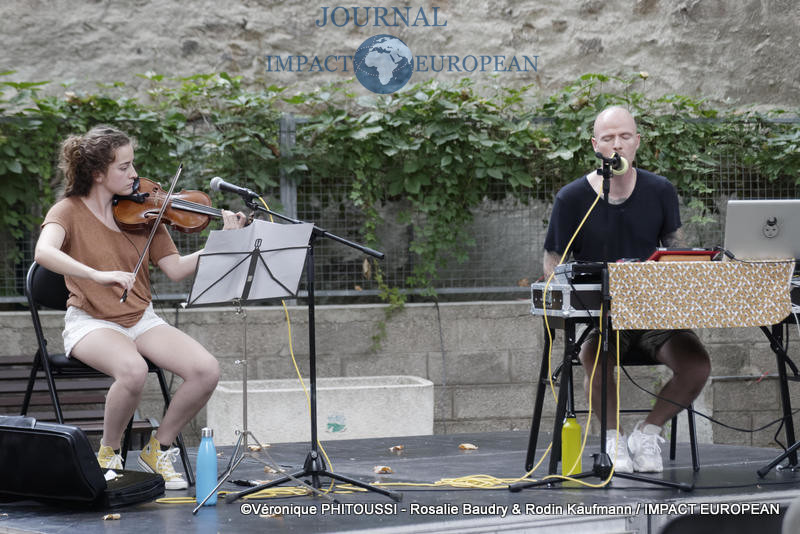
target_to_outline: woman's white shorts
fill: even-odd
[[[98,319],[93,317],[81,309],[73,306],[68,307],[65,317],[65,327],[62,333],[66,355],[69,356],[75,345],[91,331],[103,328],[108,328],[119,332],[134,340],[153,327],[167,323],[156,314],[151,303],[146,309],[141,319],[132,327],[126,328],[114,322]]]

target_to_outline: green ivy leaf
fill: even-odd
[[[373,126],[359,129],[349,135],[354,139],[361,140],[366,138],[373,134],[383,131],[383,126]]]
[[[566,148],[547,153],[547,159],[554,159],[559,158],[563,160],[569,160],[573,159],[574,152],[571,149]]]
[[[501,180],[502,180],[504,176],[502,170],[498,168],[488,168],[486,171],[489,176],[496,179]]]

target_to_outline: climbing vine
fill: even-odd
[[[363,236],[368,245],[380,247],[381,205],[401,199],[406,207],[398,217],[413,228],[410,249],[416,259],[405,285],[433,295],[437,274],[447,262],[463,262],[473,238],[467,231],[473,209],[487,197],[499,194],[546,199],[555,193],[551,184],[564,184],[596,164],[588,147],[593,118],[608,105],[624,105],[633,111],[645,140],[638,154],[638,165],[672,177],[685,201],[696,208],[702,221],[704,201],[712,193],[707,176],[721,165],[720,154],[736,152],[739,164],[756,168],[764,182],[794,186],[800,179],[800,125],[780,109],[768,114],[714,109],[702,100],[680,95],[649,97],[645,72],[625,78],[589,73],[556,93],[543,95],[533,87],[476,86],[469,78],[455,83],[423,82],[396,94],[370,97],[355,93],[347,81],[289,97],[284,87],[248,88],[241,78],[218,72],[173,80],[154,73],[146,73],[147,97],[138,97],[122,83],[107,83],[94,94],[65,89],[60,96],[42,96],[43,82],[13,81],[13,71],[0,74],[0,231],[20,240],[35,227],[54,200],[58,186],[55,167],[59,141],[100,122],[116,124],[138,138],[137,163],[145,176],[158,179],[171,175],[178,161],[195,171],[187,175],[188,185],[204,189],[211,175],[234,176],[258,189],[275,186],[279,173],[297,182],[348,183],[350,199],[364,214]],[[277,124],[282,112],[304,117],[290,157],[282,157]],[[381,280],[379,286],[385,299],[401,307],[404,295]]]

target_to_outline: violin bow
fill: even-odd
[[[162,218],[170,201],[170,199],[182,170],[182,163],[180,163],[178,169],[171,182],[169,189],[151,230],[147,241],[143,249],[140,254],[137,264],[133,272],[135,279],[143,262],[144,257],[147,252],[156,232]],[[125,289],[119,303],[124,303],[127,299],[128,290]]]

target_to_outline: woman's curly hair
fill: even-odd
[[[115,152],[118,148],[131,144],[135,144],[133,139],[123,132],[108,125],[99,125],[94,127],[84,135],[74,135],[69,137],[62,143],[59,161],[59,169],[63,172],[65,180],[64,197],[89,195],[92,186],[95,172],[105,173],[116,156]]]

